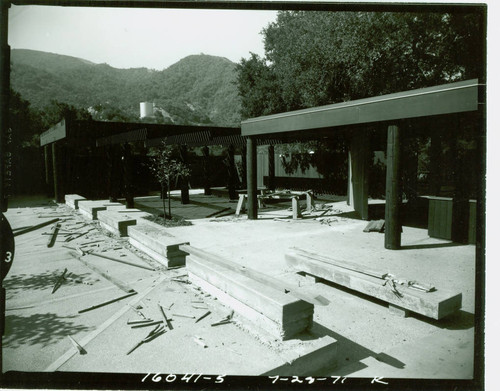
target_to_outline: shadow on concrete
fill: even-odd
[[[53,197],[48,197],[44,195],[21,195],[17,196],[13,196],[8,199],[8,208],[21,208],[30,207],[51,206],[56,206],[53,200]]]
[[[464,246],[467,244],[452,242],[449,242],[445,243],[433,243],[429,244],[409,245],[404,245],[400,247],[400,250],[406,250],[425,249],[442,248],[449,247]]]
[[[76,315],[64,317],[54,313],[46,313],[44,314],[33,314],[28,316],[16,315],[7,315],[5,319],[5,334],[3,340],[3,347],[13,348],[25,345],[30,345],[41,344],[45,347],[62,339],[67,338],[67,335],[73,335],[79,332],[92,330],[94,328],[76,324],[72,320]]]
[[[397,368],[402,369],[405,367],[405,363],[385,353],[377,353],[339,334],[316,322],[313,323],[312,331],[319,337],[329,336],[337,340],[337,367],[334,369],[335,375],[342,376],[346,376],[361,369],[368,367],[359,361],[369,357],[373,357],[380,361]]]
[[[39,273],[41,274],[27,274],[25,273],[12,275],[3,281],[3,286],[6,290],[6,298],[10,299],[18,293],[29,290],[37,290],[52,289],[65,269],[59,269],[54,271]],[[91,273],[86,273],[78,274],[68,270],[66,276],[72,278],[67,280],[62,281],[62,285],[56,293],[65,286],[72,285],[82,285],[74,280],[83,280],[91,276]]]
[[[456,312],[445,317],[439,320],[431,319],[422,315],[414,313],[411,313],[412,317],[421,321],[425,322],[434,326],[442,329],[453,330],[466,330],[475,327],[476,318],[474,314],[461,310]]]

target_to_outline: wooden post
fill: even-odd
[[[44,147],[45,172],[45,179],[47,195],[48,197],[52,197],[53,195],[53,185],[51,172],[52,164],[51,155],[51,151],[49,150],[50,146],[51,145],[47,144]]]
[[[258,209],[257,200],[257,155],[256,142],[252,137],[248,137],[247,140],[247,193],[248,197],[247,202],[247,207],[248,219],[257,219],[258,214],[257,207]]]
[[[230,144],[227,150],[228,168],[228,185],[229,199],[233,200],[238,198],[237,197],[235,185],[235,179],[236,175],[235,168],[235,163],[234,156],[235,150],[234,145]]]
[[[268,181],[269,179],[268,186],[269,190],[270,190],[274,191],[276,187],[275,182],[275,150],[274,145],[269,145],[268,148],[268,166],[269,170],[268,175]]]
[[[439,196],[440,191],[441,165],[442,148],[441,137],[441,133],[433,133],[431,136],[431,142],[429,154],[430,156],[430,170],[428,179],[429,189],[429,195]]]
[[[52,165],[53,177],[54,193],[54,197],[57,202],[64,202],[62,194],[61,196],[62,185],[60,182],[59,164],[58,151],[58,147],[54,141],[51,145],[52,149]]]
[[[387,163],[386,186],[385,226],[385,249],[399,249],[401,245],[400,198],[400,129],[398,125],[389,125],[388,129],[387,148]]]
[[[243,186],[241,187],[246,188],[247,186],[247,149],[246,145],[243,145],[241,148],[242,168],[242,176]]]
[[[181,186],[181,203],[184,204],[189,204],[189,186],[188,179],[186,178],[180,178],[181,183],[180,188]],[[187,165],[188,164],[187,149],[187,145],[180,145],[180,156],[183,163]]]
[[[132,163],[131,148],[129,144],[125,143],[123,146],[123,153],[122,157],[123,163],[124,192],[125,192],[126,204],[126,208],[134,208],[133,183],[133,170]]]
[[[211,193],[210,180],[210,165],[209,167],[210,159],[209,150],[208,146],[204,146],[202,149],[203,158],[203,162],[204,184],[204,195],[210,195]]]

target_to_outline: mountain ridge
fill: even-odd
[[[88,109],[99,107],[122,112],[124,117],[135,121],[139,116],[139,103],[146,101],[153,102],[158,108],[155,118],[156,122],[182,124],[207,124],[219,126],[238,126],[240,121],[240,102],[236,85],[235,64],[226,58],[203,54],[187,56],[163,70],[159,71],[143,67],[122,69],[113,67],[105,63],[98,64],[76,57],[27,49],[11,49],[11,87],[18,92],[35,107],[40,109],[49,104],[51,99]]]

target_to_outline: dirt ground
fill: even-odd
[[[469,379],[473,377],[475,317],[475,246],[456,244],[428,237],[426,230],[404,226],[402,237],[402,250],[384,250],[384,235],[379,233],[363,233],[366,222],[351,218],[351,209],[343,202],[326,202],[328,213],[318,212],[293,221],[287,205],[282,204],[259,210],[259,220],[247,220],[245,216],[205,217],[219,210],[236,207],[236,203],[216,197],[193,193],[191,197],[196,203],[186,207],[173,200],[173,213],[181,216],[185,211],[193,225],[171,228],[169,232],[192,245],[267,274],[306,285],[330,301],[328,306],[315,306],[314,329],[321,335],[328,335],[337,340],[337,360],[322,375],[362,378],[378,377],[431,379]],[[64,205],[56,205],[45,199],[13,200],[6,215],[13,228],[23,227],[60,215],[64,225],[71,227],[83,223],[94,229],[88,234],[68,242],[61,234],[53,248],[46,248],[50,226],[16,237],[16,251],[14,263],[3,285],[6,289],[6,331],[3,341],[3,370],[39,371],[50,370],[87,372],[172,373],[220,373],[255,376],[280,365],[283,361],[280,349],[286,349],[275,341],[264,342],[246,329],[237,318],[233,324],[215,327],[209,326],[227,315],[226,309],[194,286],[177,280],[187,279],[185,268],[168,270],[129,245],[126,238],[117,238],[102,231],[97,223],[87,221]],[[298,275],[286,265],[284,254],[293,246],[388,272],[400,278],[419,280],[445,290],[462,292],[462,310],[438,322],[413,313],[407,319],[390,313],[386,303],[325,283],[318,283]],[[84,260],[105,270],[137,291],[137,295],[85,313],[77,311],[127,294],[114,284],[98,275],[68,253],[69,249],[62,245],[75,246],[83,244],[87,248],[154,269],[149,270],[86,255]],[[126,322],[143,316],[161,320],[158,303],[167,309],[174,329],[127,355],[127,351],[147,333],[140,329],[132,329]],[[136,198],[136,207],[161,212],[161,201],[156,197]],[[55,293],[51,293],[55,281],[66,267],[74,277],[87,283],[66,282]],[[87,355],[72,354],[64,361],[72,347],[68,334],[76,341],[84,341]],[[174,314],[198,317],[208,311],[212,313],[196,324],[192,318],[170,315]],[[208,348],[194,341],[198,336]],[[203,301],[197,309],[193,302]]]

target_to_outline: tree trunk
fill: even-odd
[[[164,188],[164,184],[162,181],[161,186],[161,190],[163,209],[163,216],[165,220],[166,218],[166,208]]]

